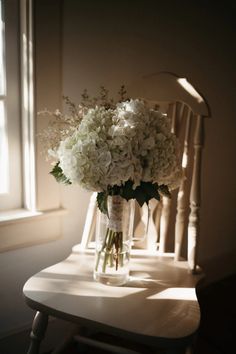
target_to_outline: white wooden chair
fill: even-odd
[[[148,208],[144,207],[140,210],[135,204],[134,243],[131,259],[131,280],[127,285],[120,287],[110,287],[94,282],[92,276],[94,251],[90,246],[95,227],[96,215],[96,196],[92,194],[81,243],[73,248],[72,253],[65,261],[43,270],[28,280],[23,290],[27,305],[38,311],[33,324],[29,354],[39,353],[39,344],[45,332],[49,315],[70,321],[93,330],[88,337],[79,334],[73,338],[80,345],[85,343],[93,348],[100,348],[109,353],[190,353],[192,340],[198,329],[200,321],[200,310],[195,290],[196,285],[202,276],[198,264],[198,247],[200,226],[201,169],[201,159],[203,144],[203,131],[204,119],[210,116],[209,108],[205,99],[187,80],[170,73],[159,73],[143,77],[128,88],[129,96],[143,98],[152,105],[157,105],[172,117],[172,131],[178,135],[182,145],[182,164],[185,177],[181,186],[173,195],[171,200],[164,198],[162,202],[151,201]],[[110,344],[92,336],[97,331],[101,331],[112,337]],[[132,340],[133,344],[127,343],[127,338]],[[99,349],[94,349],[94,354]]]
[[[169,251],[174,251],[174,259],[178,261],[186,257],[193,273],[196,273],[198,269],[198,247],[200,228],[201,180],[201,168],[202,152],[204,141],[204,119],[210,116],[210,110],[206,99],[184,78],[180,78],[173,73],[163,72],[155,74],[149,75],[133,83],[128,90],[128,94],[132,97],[137,98],[141,98],[148,102],[151,106],[156,107],[169,116],[172,120],[172,131],[178,136],[181,143],[182,163],[184,178],[180,187],[173,195],[171,199],[164,197],[161,203],[151,199],[148,208],[145,204],[141,210],[135,203],[134,244],[134,248],[145,248],[151,251],[158,250],[160,254]],[[83,248],[87,248],[94,234],[96,215],[96,194],[94,193],[91,197],[83,234],[81,245]]]

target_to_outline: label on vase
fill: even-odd
[[[108,227],[113,230],[117,232],[121,232],[122,230],[122,220],[123,212],[124,200],[118,195],[116,196],[112,196],[108,198],[108,212],[109,218]]]

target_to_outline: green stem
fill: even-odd
[[[123,232],[119,232],[112,230],[109,228],[107,228],[106,233],[103,244],[101,249],[97,254],[97,258],[95,268],[97,272],[102,252],[104,252],[104,258],[102,266],[102,272],[105,273],[108,262],[110,263],[110,267],[114,267],[114,259],[115,261],[115,267],[117,271],[119,267],[124,265],[124,260],[122,251],[123,249]]]
[[[97,256],[95,268],[96,272],[98,269],[98,267],[100,259],[102,252],[105,248],[107,240],[107,239],[109,232],[109,228],[107,228],[105,237],[103,243],[101,250],[97,253]]]
[[[112,249],[113,238],[113,234],[114,232],[110,229],[108,227],[108,232],[106,233],[107,235],[108,241],[104,244],[106,244],[106,247],[104,247],[105,251],[104,255],[104,259],[102,269],[102,270],[105,274],[106,268],[106,267],[108,260],[110,256],[110,253]]]

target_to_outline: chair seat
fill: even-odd
[[[141,342],[155,345],[159,340],[181,340],[194,334],[198,328],[200,320],[200,311],[195,290],[196,284],[202,276],[198,275],[193,275],[189,272],[187,261],[174,261],[173,254],[158,255],[158,253],[151,255],[142,250],[133,250],[130,263],[130,279],[125,286],[117,287],[104,285],[93,280],[94,250],[88,249],[82,252],[78,246],[73,248],[72,254],[65,260],[41,271],[27,281],[23,290],[26,301],[30,307],[47,314],[86,326],[106,331],[106,333],[115,334],[135,339]]]
[[[94,237],[97,211],[96,193],[92,194],[81,241],[82,246],[75,246],[67,259],[40,272],[28,280],[24,287],[26,302],[37,311],[32,328],[30,354],[38,353],[39,342],[43,336],[49,315],[55,316],[104,333],[130,339],[136,342],[166,349],[169,354],[186,352],[200,324],[200,310],[195,289],[198,282],[204,274],[198,274],[201,192],[201,164],[204,141],[204,121],[210,114],[209,106],[204,98],[186,79],[171,73],[163,72],[145,76],[133,83],[128,91],[131,97],[144,99],[151,109],[159,109],[171,119],[171,132],[177,135],[180,145],[180,158],[182,158],[183,178],[178,191],[172,193],[172,198],[162,197],[160,202],[154,201],[140,209],[134,208],[132,237],[135,246],[145,250],[133,250],[130,263],[130,280],[122,287],[111,287],[95,282],[93,278],[94,250],[85,248]],[[166,253],[169,249],[174,250],[174,254]],[[182,261],[180,257],[185,257],[187,261]]]

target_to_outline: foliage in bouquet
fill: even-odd
[[[83,93],[81,103],[77,106],[66,97],[65,101],[69,109],[69,114],[65,115],[58,111],[53,113],[46,111],[42,113],[48,113],[54,116],[55,120],[42,135],[43,140],[47,142],[46,147],[49,155],[57,160],[51,172],[58,181],[70,184],[78,184],[86,190],[98,192],[97,197],[98,206],[103,213],[107,213],[107,199],[109,195],[119,195],[127,200],[136,199],[140,206],[147,202],[152,198],[160,199],[160,194],[170,196],[170,190],[178,187],[182,176],[182,171],[179,160],[178,143],[176,136],[171,131],[169,118],[161,112],[148,106],[142,99],[127,99],[124,86],[119,90],[120,98],[117,103],[108,97],[108,92],[103,86],[98,97],[90,98],[86,90]]]

